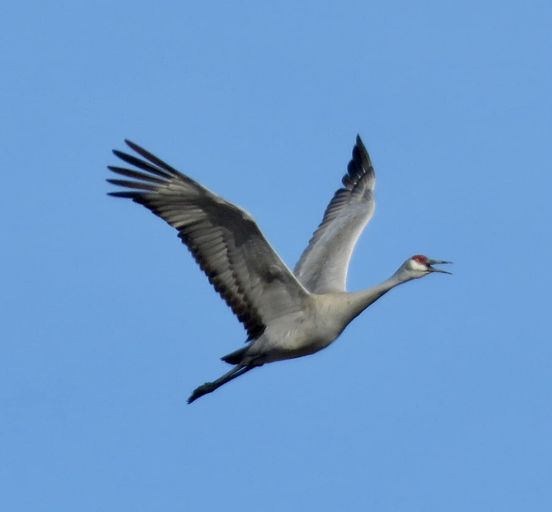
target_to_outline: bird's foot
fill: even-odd
[[[198,398],[213,391],[215,389],[212,382],[207,382],[202,385],[197,387],[192,393],[188,399],[188,404],[192,403],[194,401]]]

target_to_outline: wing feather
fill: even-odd
[[[295,274],[299,280],[310,292],[317,293],[339,292],[346,290],[346,281],[349,262],[356,243],[363,230],[372,217],[375,209],[374,189],[375,185],[375,173],[368,153],[360,137],[358,135],[347,170],[342,182],[344,187],[336,191],[325,211],[322,222],[312,236],[295,269]]]
[[[110,192],[112,196],[131,199],[147,208],[178,230],[178,235],[189,250],[214,287],[245,327],[251,340],[261,335],[269,322],[289,312],[301,310],[309,294],[268,243],[251,216],[243,210],[211,192],[149,152],[132,142],[124,142],[144,159],[116,150],[114,154],[128,164],[137,167],[140,171],[109,165],[110,171],[137,181],[113,179],[107,180],[112,184],[126,188],[121,192]]]

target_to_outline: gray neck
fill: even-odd
[[[410,280],[402,278],[396,273],[390,278],[378,285],[365,290],[353,293],[349,296],[351,300],[350,309],[352,315],[350,321],[361,313],[368,307],[390,290],[396,286]]]

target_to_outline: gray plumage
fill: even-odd
[[[345,291],[348,266],[355,245],[363,230],[374,214],[375,208],[374,190],[375,186],[375,173],[368,154],[361,139],[357,136],[351,160],[348,165],[348,171],[342,179],[344,187],[337,191],[327,207],[320,225],[311,238],[295,269],[295,274],[304,285],[313,293],[321,293]]]
[[[223,360],[236,366],[220,378],[197,388],[189,399],[189,403],[242,374],[266,363],[308,355],[324,348],[334,341],[353,318],[389,290],[398,284],[435,272],[445,272],[431,266],[436,263],[448,263],[418,255],[407,260],[392,277],[380,285],[358,293],[347,293],[345,289],[348,265],[357,240],[374,213],[375,205],[374,195],[375,173],[368,154],[358,135],[352,157],[342,181],[343,187],[336,192],[326,210],[322,220],[292,273],[266,240],[252,217],[245,211],[210,191],[141,147],[129,141],[124,142],[142,158],[116,150],[114,155],[139,170],[109,165],[110,171],[129,179],[108,179],[110,183],[126,189],[109,195],[130,199],[146,207],[176,229],[178,234],[214,287],[244,326],[248,335],[248,345],[224,356]]]

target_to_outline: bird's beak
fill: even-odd
[[[440,264],[450,264],[453,262],[442,260],[432,259],[428,259],[428,268],[430,272],[436,272],[448,274],[452,274],[453,273],[437,268],[435,268],[431,265]]]

